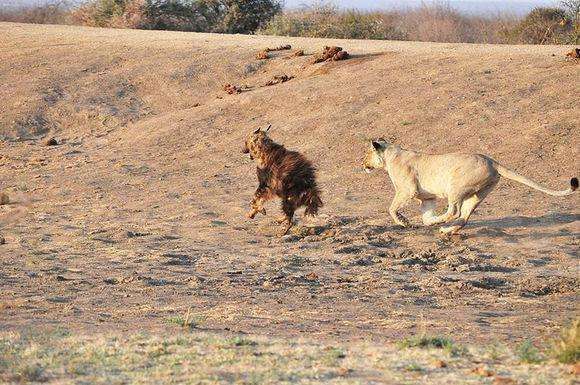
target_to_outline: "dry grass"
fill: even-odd
[[[55,383],[97,383],[154,384],[196,383],[213,384],[229,383],[240,384],[317,384],[321,383],[350,384],[391,381],[412,384],[483,384],[490,380],[476,373],[513,379],[519,383],[538,384],[568,384],[572,379],[564,367],[550,362],[542,366],[520,365],[512,351],[505,351],[500,361],[486,358],[484,348],[470,347],[469,353],[457,358],[440,349],[428,347],[418,348],[410,347],[402,352],[391,346],[352,343],[339,346],[303,340],[292,342],[270,338],[202,333],[170,333],[154,336],[145,334],[96,336],[76,335],[58,329],[51,332],[4,333],[0,338],[0,380],[10,383],[50,382]]]
[[[553,355],[559,362],[563,363],[572,364],[580,362],[580,319],[576,319],[567,327],[563,328],[561,335],[554,343],[552,351]]]

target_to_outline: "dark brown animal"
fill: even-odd
[[[247,139],[242,152],[250,155],[251,159],[255,160],[257,164],[257,174],[259,185],[250,204],[251,208],[247,215],[252,220],[259,211],[265,215],[264,203],[276,197],[281,198],[284,217],[279,223],[286,223],[282,235],[287,234],[293,224],[293,219],[295,211],[302,206],[306,206],[305,215],[315,216],[323,204],[316,181],[315,168],[304,156],[297,152],[288,150],[283,146],[272,141],[268,136],[269,127],[265,130],[257,129]]]

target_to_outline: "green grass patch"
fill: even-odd
[[[412,363],[405,366],[405,370],[411,372],[420,372],[424,371],[423,367],[416,363]]]
[[[518,359],[521,363],[525,363],[532,364],[539,363],[544,360],[541,355],[539,350],[534,346],[530,340],[526,340],[519,345],[518,345],[516,349],[516,354]]]

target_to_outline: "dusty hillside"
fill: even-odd
[[[209,329],[282,336],[306,335],[310,338],[389,341],[423,328],[462,341],[517,341],[549,337],[577,312],[579,215],[578,196],[558,199],[503,181],[478,211],[462,236],[446,241],[433,229],[398,229],[386,213],[393,192],[384,173],[362,174],[360,164],[370,137],[384,136],[406,147],[428,152],[471,151],[487,153],[511,168],[553,188],[566,188],[570,176],[578,175],[580,111],[577,106],[580,66],[562,59],[567,47],[490,46],[258,37],[0,24],[0,186],[19,202],[0,207],[6,244],[0,246],[0,324],[7,328],[61,324],[84,331],[157,329],[167,327],[167,319],[191,308]],[[253,163],[240,152],[248,131],[272,123],[272,138],[306,154],[316,164],[326,204],[321,216],[284,238],[276,237],[277,202],[268,206],[269,215],[249,222],[243,217],[256,185]],[[309,55],[331,44],[341,45],[354,56],[348,61],[309,65]],[[307,57],[288,57],[293,51],[278,52],[268,61],[255,60],[258,50],[285,44],[305,50]],[[258,87],[279,74],[296,76],[292,81],[269,87]],[[222,89],[225,83],[249,87],[247,92],[229,96]],[[419,224],[416,206],[405,211]],[[56,137],[59,146],[44,146],[48,137]]]

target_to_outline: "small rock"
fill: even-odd
[[[11,202],[9,196],[5,193],[0,193],[0,205],[5,205]]]
[[[447,367],[447,363],[444,361],[440,360],[436,360],[435,362],[434,360],[433,366],[437,368],[443,368]]]
[[[353,370],[353,369],[341,367],[341,368],[338,369],[338,375],[342,377],[346,376],[354,371]]]
[[[132,238],[143,237],[148,235],[150,234],[146,233],[135,231],[127,231],[127,236],[128,238]]]
[[[49,138],[45,143],[46,146],[55,146],[59,144],[57,140],[56,139],[52,137],[53,138]]]
[[[480,366],[471,370],[472,373],[483,377],[490,377],[494,375],[494,372],[493,372],[486,368],[482,366]]]
[[[318,275],[316,273],[312,272],[309,273],[305,275],[305,279],[309,281],[314,281],[318,280]]]
[[[259,52],[256,57],[257,60],[266,60],[270,58],[268,51],[264,50]]]
[[[496,376],[493,382],[494,385],[512,385],[517,383],[514,379],[507,377]]]
[[[105,278],[103,281],[104,283],[111,284],[115,285],[119,283],[119,279],[114,277],[110,278]]]
[[[231,95],[241,93],[242,91],[241,87],[230,84],[226,84],[223,88],[225,92]]]

